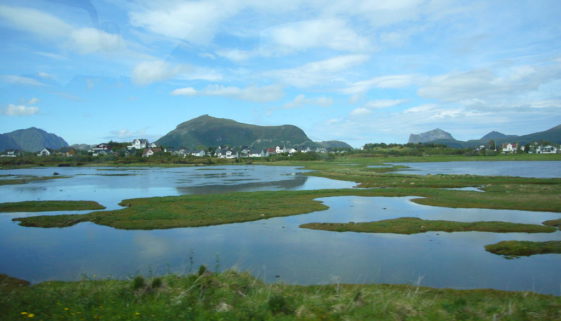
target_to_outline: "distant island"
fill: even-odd
[[[487,145],[491,142],[495,144],[514,143],[523,145],[542,141],[555,144],[561,144],[561,125],[557,126],[547,130],[535,133],[520,136],[516,135],[508,135],[495,131],[490,132],[479,139],[476,139],[465,141],[456,140],[450,133],[438,128],[430,131],[418,134],[411,134],[408,143],[425,143],[440,144],[455,148],[471,148],[483,145]]]

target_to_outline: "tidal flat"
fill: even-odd
[[[132,271],[155,269],[159,275],[183,269],[185,261],[223,267],[239,266],[268,281],[275,281],[275,274],[290,283],[305,284],[332,283],[331,275],[338,275],[343,282],[374,283],[414,283],[417,278],[422,278],[422,285],[462,288],[489,287],[510,290],[534,289],[538,292],[558,294],[559,288],[545,284],[561,277],[549,267],[559,265],[558,254],[542,254],[516,260],[506,260],[501,256],[486,252],[483,246],[507,240],[544,242],[560,238],[554,227],[539,225],[545,221],[554,221],[561,210],[558,198],[560,179],[507,177],[488,177],[469,175],[402,175],[380,168],[369,168],[370,163],[360,160],[351,165],[339,165],[347,159],[328,162],[295,162],[283,164],[294,166],[239,166],[125,169],[130,176],[101,177],[93,172],[89,175],[81,175],[85,169],[72,169],[76,174],[57,187],[48,183],[21,184],[21,191],[30,195],[45,195],[62,190],[61,195],[89,195],[109,210],[72,212],[51,212],[46,215],[8,213],[4,223],[15,219],[23,225],[51,227],[74,226],[61,229],[28,228],[14,224],[4,226],[6,242],[17,235],[8,231],[16,228],[19,234],[33,235],[38,240],[47,234],[55,252],[64,252],[63,239],[72,239],[82,252],[100,258],[109,255],[94,245],[109,243],[115,256],[101,259],[113,261],[117,269],[110,270],[80,258],[71,249],[65,256],[66,268],[47,260],[48,248],[43,258],[36,259],[38,265],[52,266],[34,277],[31,271],[14,275],[38,282],[47,278],[75,280],[81,272],[124,277]],[[374,233],[370,235],[341,237],[329,232],[300,229],[301,224],[328,221],[336,209],[339,223],[366,222],[388,219],[438,212],[440,217],[419,217],[424,220],[471,221],[500,221],[538,226],[545,233],[526,233],[523,229],[502,233],[476,231],[444,233],[426,231],[415,235],[401,235],[393,233]],[[430,262],[418,257],[423,253],[460,268],[456,272],[446,276]],[[534,269],[542,274],[533,287],[519,271]],[[356,266],[342,266],[334,253],[350,253],[346,259]],[[111,191],[110,203],[98,194],[106,185]],[[93,193],[84,187],[93,182],[106,182]],[[352,206],[365,202],[371,204],[361,209],[358,220]],[[375,253],[371,260],[354,253],[353,249]],[[127,188],[131,185],[148,186],[134,195]],[[459,266],[469,266],[477,260],[482,268],[466,270]],[[478,187],[480,191],[448,190],[448,188]],[[408,207],[402,211],[396,211],[396,204]],[[452,255],[462,248],[463,258]],[[131,196],[118,198],[122,190]],[[88,235],[88,240],[81,241],[78,235]],[[287,262],[302,261],[297,267]],[[406,251],[386,251],[385,247]],[[498,272],[505,269],[513,270],[507,274]],[[377,261],[375,257],[384,257],[384,262]],[[397,266],[414,268],[406,271]],[[27,251],[35,253],[32,244]],[[169,271],[161,268],[170,265]]]

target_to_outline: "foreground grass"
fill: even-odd
[[[56,201],[34,201],[12,202],[0,203],[0,212],[30,212],[53,211],[60,211],[83,210],[93,210],[104,209],[105,207],[96,202],[92,201]]]
[[[557,229],[549,226],[493,221],[467,222],[460,222],[440,220],[425,220],[418,218],[408,217],[391,219],[372,222],[356,223],[352,222],[348,223],[309,223],[300,225],[300,227],[310,229],[343,232],[387,233],[406,234],[424,233],[430,231],[456,232],[475,231],[503,233],[519,232],[534,233],[548,233],[553,232]]]
[[[503,241],[498,243],[485,246],[486,250],[495,254],[502,255],[508,258],[513,258],[523,256],[527,256],[539,254],[547,254],[556,253],[561,254],[561,241],[531,242],[533,241]]]
[[[228,271],[218,274],[209,273],[201,269],[200,274],[185,276],[170,275],[150,280],[138,277],[131,281],[119,280],[87,280],[76,282],[45,282],[30,287],[6,279],[0,282],[0,313],[3,320],[20,320],[24,319],[45,320],[224,320],[444,320],[559,320],[561,316],[561,298],[527,292],[509,292],[493,290],[465,290],[435,289],[405,285],[351,285],[339,284],[315,286],[303,286],[280,284],[266,284],[246,273]]]

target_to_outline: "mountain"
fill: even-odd
[[[495,131],[490,132],[479,139],[464,141],[455,140],[451,135],[438,129],[418,135],[411,134],[409,142],[412,143],[412,138],[416,139],[421,136],[424,135],[425,140],[420,142],[427,143],[431,143],[447,145],[448,147],[459,148],[471,148],[481,145],[485,145],[491,140],[495,141],[495,144],[501,144],[510,142],[523,144],[524,145],[534,142],[545,141],[556,144],[561,144],[561,125],[556,126],[545,131],[519,136],[517,135],[508,135]],[[435,134],[434,136],[426,135],[427,134],[440,131],[451,136],[448,138],[438,138]]]
[[[410,134],[409,141],[407,142],[412,143],[424,143],[433,142],[437,140],[450,140],[454,141],[455,140],[450,133],[447,132],[437,128],[433,130],[419,134]]]
[[[166,147],[179,148],[187,148],[192,149],[202,147],[216,147],[221,145],[236,146],[248,146],[251,148],[259,149],[276,146],[293,147],[302,147],[307,146],[314,147],[318,145],[311,141],[301,129],[293,125],[271,126],[262,126],[240,123],[233,120],[212,117],[208,115],[204,115],[180,124],[173,130],[155,142],[158,145]]]
[[[333,141],[324,141],[317,143],[322,147],[328,149],[326,150],[339,149],[352,149],[352,146],[344,142],[335,140],[331,140]]]
[[[9,150],[15,150],[19,149],[19,147],[15,141],[10,137],[5,134],[0,134],[0,151]]]
[[[44,148],[55,149],[59,149],[68,146],[67,142],[62,138],[56,135],[34,127],[18,130],[1,135],[0,142],[0,150],[12,149],[16,149],[29,152],[37,152]],[[7,139],[3,138],[7,136]]]

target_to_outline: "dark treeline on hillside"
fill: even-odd
[[[498,152],[494,150],[475,150],[472,148],[457,148],[449,147],[443,144],[427,143],[388,144],[384,143],[370,143],[363,146],[362,150],[354,150],[353,153],[359,154],[365,156],[418,156],[441,155],[454,155],[477,156],[493,156],[498,154]]]

